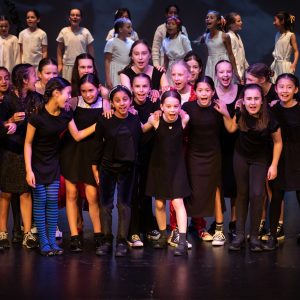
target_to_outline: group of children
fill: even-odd
[[[133,31],[129,11],[125,9],[117,10],[114,26],[104,50],[106,86],[100,85],[95,65],[92,36],[87,29],[79,26],[82,14],[79,9],[70,9],[70,26],[63,28],[58,37],[57,61],[47,57],[47,36],[38,26],[40,15],[34,10],[28,11],[26,17],[28,28],[20,33],[19,40],[12,39],[8,32],[8,21],[2,16],[0,20],[1,38],[20,44],[15,63],[12,57],[13,53],[1,45],[2,62],[5,67],[0,67],[1,168],[0,173],[0,249],[9,248],[7,220],[10,202],[19,197],[24,234],[17,238],[15,231],[13,240],[20,241],[28,248],[39,247],[41,254],[46,256],[61,255],[64,251],[55,241],[58,217],[58,194],[63,175],[66,192],[66,212],[71,233],[70,248],[74,253],[83,251],[81,206],[78,193],[83,189],[93,227],[96,255],[107,255],[113,251],[112,215],[115,192],[117,188],[118,223],[115,256],[125,256],[128,251],[127,244],[133,247],[143,247],[142,234],[153,242],[154,248],[161,249],[169,244],[176,247],[173,255],[184,256],[191,245],[187,240],[187,218],[191,217],[191,227],[203,241],[212,241],[212,246],[223,246],[226,240],[223,223],[225,207],[224,197],[231,197],[230,250],[239,250],[245,245],[246,235],[245,226],[250,202],[250,251],[274,250],[278,245],[278,223],[284,221],[280,218],[284,191],[295,191],[300,205],[296,160],[299,152],[298,79],[294,74],[299,56],[294,32],[294,17],[282,11],[275,15],[274,24],[279,29],[274,52],[274,62],[270,68],[262,63],[248,65],[241,39],[237,32],[242,26],[240,14],[230,13],[224,20],[217,11],[209,11],[206,18],[207,31],[198,39],[208,47],[208,57],[205,71],[200,57],[193,51],[175,5],[169,5],[166,10],[166,22],[157,28],[152,48]],[[271,200],[269,212],[270,231],[262,244],[262,225],[266,216],[263,211],[267,197]],[[170,200],[170,223],[171,235],[167,234],[166,200]],[[207,231],[205,217],[215,216],[213,231]],[[32,219],[37,227],[38,239],[31,231]],[[155,219],[152,213],[152,198],[155,199]],[[270,83],[275,72],[276,80]],[[152,53],[154,66],[150,63]]]

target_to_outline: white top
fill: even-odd
[[[228,35],[230,36],[232,49],[235,59],[239,77],[242,78],[243,78],[245,70],[247,69],[249,65],[246,59],[245,55],[245,51],[243,43],[240,36],[232,31],[228,31]]]
[[[0,37],[0,66],[3,66],[7,68],[10,73],[15,65],[20,63],[20,48],[18,43],[18,39],[16,36],[12,35],[9,34],[8,36],[4,37]]]
[[[87,45],[91,44],[94,40],[89,30],[83,27],[80,27],[78,31],[74,32],[72,31],[70,27],[64,27],[60,32],[56,40],[58,42],[63,43],[65,48],[64,51],[63,60],[63,64],[66,65],[72,66],[74,63],[77,56],[83,53],[87,53]]]
[[[118,34],[115,34],[115,31],[113,27],[108,33],[107,38],[106,36],[106,41],[108,41],[110,39],[118,36]],[[139,39],[138,35],[136,31],[132,31],[130,38],[134,41],[140,40]]]
[[[47,46],[48,42],[47,41],[47,36],[46,32],[45,32],[39,28],[32,32],[29,28],[25,29],[19,33],[19,44],[22,44],[22,50],[23,54],[21,59],[22,63],[28,63],[33,65],[34,66],[38,66],[39,63],[42,58],[42,46]]]
[[[163,53],[161,50],[163,40],[166,36],[166,32],[167,32],[165,23],[159,25],[156,30],[154,35],[152,47],[152,56],[153,64],[154,66],[163,65]],[[187,38],[188,38],[188,36],[186,28],[183,25],[182,27],[182,31]]]

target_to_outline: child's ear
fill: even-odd
[[[160,106],[161,111],[163,111],[163,105],[161,103]]]

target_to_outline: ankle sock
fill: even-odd
[[[216,223],[216,226],[215,231],[223,231],[223,223]]]

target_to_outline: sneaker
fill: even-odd
[[[261,239],[263,241],[268,241],[270,234],[270,232],[268,232],[268,233],[262,236]]]
[[[136,248],[142,247],[144,246],[143,243],[140,238],[138,234],[134,234],[133,236],[132,234],[129,240],[127,240],[128,245],[131,247]]]
[[[53,256],[55,255],[53,250],[49,244],[46,244],[42,247],[41,247],[39,251],[42,256]]]
[[[179,240],[179,232],[177,228],[173,230],[172,230],[170,235],[168,239],[168,244],[173,247],[177,247]]]
[[[30,231],[31,231],[32,234],[37,235],[38,233],[37,227],[34,225],[33,225]]]
[[[167,236],[163,236],[161,235],[159,239],[155,241],[153,241],[153,247],[156,249],[162,249],[167,247],[168,243]]]
[[[23,237],[23,232],[20,230],[13,230],[12,233],[12,243],[22,243]]]
[[[6,232],[0,232],[0,248],[6,249],[10,248],[10,244],[8,238],[8,233]]]
[[[123,257],[127,255],[128,249],[127,245],[125,240],[123,241],[118,241],[116,245],[116,249],[115,254],[116,257]]]
[[[265,227],[265,220],[261,220],[258,232],[258,238],[261,239],[262,239],[263,236],[267,234],[267,231]]]
[[[280,240],[284,240],[285,236],[284,232],[283,223],[278,223],[276,235],[277,240],[282,241]]]
[[[244,235],[237,235],[232,241],[230,244],[229,249],[229,250],[236,251],[240,251],[243,247],[244,249],[245,244],[245,240]]]
[[[187,243],[182,243],[184,244],[179,243],[174,251],[174,256],[186,256],[187,254],[187,252],[188,248]]]
[[[201,240],[207,242],[211,242],[213,239],[213,237],[208,231],[204,230],[199,230],[198,235]]]
[[[150,240],[158,240],[160,236],[160,234],[158,230],[154,229],[154,230],[147,232],[147,238]]]
[[[96,255],[100,256],[104,256],[110,254],[112,251],[112,243],[108,241],[103,241],[105,242],[102,242],[100,246],[96,248]]]
[[[224,233],[221,231],[216,231],[214,235],[213,234],[212,246],[223,246],[225,243],[226,239]]]
[[[262,244],[262,246],[263,250],[270,251],[274,250],[278,247],[278,243],[277,238],[270,235],[267,241],[265,242],[267,243]]]
[[[228,234],[229,240],[232,240],[237,236],[236,231],[236,221],[232,221],[230,222],[229,223],[229,227]]]
[[[62,239],[62,232],[60,231],[58,226],[56,227],[56,231],[55,235],[56,239],[59,239],[57,240]]]
[[[30,231],[26,233],[24,233],[22,245],[29,249],[33,248],[37,248],[38,246],[38,242],[37,238],[34,234],[33,235],[31,231]]]
[[[54,255],[57,255],[58,256],[63,254],[64,250],[55,243],[51,244],[50,245],[50,246],[53,251]]]
[[[261,240],[258,238],[252,238],[250,237],[249,247],[250,251],[255,252],[261,252],[263,249]]]
[[[73,235],[75,236],[71,236],[70,243],[70,250],[73,252],[78,253],[83,251],[83,246],[80,238],[79,235]]]

